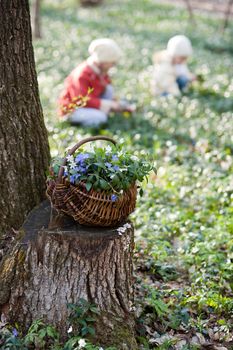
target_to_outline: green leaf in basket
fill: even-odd
[[[101,189],[105,190],[109,189],[109,185],[108,182],[102,179],[100,179],[100,185]]]
[[[88,177],[88,182],[93,183],[95,180],[96,176],[95,175],[91,175],[89,176]]]
[[[120,186],[118,185],[122,182],[121,181],[118,175],[115,175],[112,179],[112,184],[116,186]]]
[[[91,186],[92,188],[92,183],[88,182],[85,184],[85,186],[88,192],[89,190],[90,192]]]
[[[94,165],[95,165],[99,168],[105,169],[105,166],[103,162],[97,162],[99,163],[94,163]]]
[[[53,168],[55,174],[57,175],[59,173],[60,165],[59,164],[55,164]]]
[[[94,184],[93,187],[96,191],[99,187],[99,177]]]

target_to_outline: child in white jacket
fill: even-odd
[[[171,94],[177,96],[191,81],[195,80],[195,76],[190,72],[186,64],[188,59],[192,54],[192,46],[190,40],[186,36],[182,35],[176,35],[169,40],[167,46],[166,50],[155,53],[154,58],[154,69],[152,86],[154,95],[160,95],[165,96]]]

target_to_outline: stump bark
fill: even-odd
[[[96,334],[92,340],[97,344],[106,345],[113,345],[119,349],[137,349],[134,333],[134,321],[130,309],[133,295],[132,286],[132,258],[134,245],[132,224],[128,223],[126,230],[122,233],[114,229],[84,227],[76,224],[70,218],[65,220],[62,228],[48,229],[50,210],[50,204],[46,201],[32,211],[22,228],[25,235],[16,245],[11,253],[3,260],[0,271],[0,279],[3,283],[0,289],[0,297],[1,311],[9,322],[17,322],[26,329],[32,321],[41,318],[46,322],[55,325],[65,338],[68,327],[67,320],[69,312],[67,308],[68,303],[76,304],[81,297],[99,306],[100,314],[96,320],[95,326]]]

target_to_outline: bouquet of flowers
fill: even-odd
[[[104,202],[110,202],[113,204],[112,208],[117,208],[121,211],[122,208],[127,206],[127,200],[130,205],[130,211],[135,208],[136,196],[136,181],[142,182],[154,168],[152,164],[144,159],[139,159],[138,157],[123,151],[122,148],[114,145],[109,145],[105,148],[95,147],[88,151],[84,151],[78,148],[76,152],[69,152],[65,159],[55,158],[52,162],[50,170],[49,183],[53,183],[54,187],[58,178],[62,179],[62,183],[72,189],[71,193],[75,193],[75,188],[85,194],[85,198],[99,199],[100,205],[104,205]],[[125,218],[130,214],[127,210],[121,217]],[[100,193],[104,197],[100,198]],[[105,140],[110,138],[103,137]],[[83,198],[81,203],[84,205]],[[98,139],[98,137],[94,137],[93,139]],[[107,207],[111,209],[111,205]]]
[[[89,101],[89,97],[90,93],[94,90],[92,88],[88,88],[88,90],[86,96],[78,95],[80,96],[73,97],[71,103],[65,106],[63,106],[61,111],[62,113],[62,115],[70,114],[71,113],[75,110],[79,108],[84,107],[86,106],[88,99]]]

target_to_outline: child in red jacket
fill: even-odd
[[[69,121],[73,124],[81,124],[85,126],[98,126],[101,124],[106,122],[110,111],[122,111],[121,103],[114,100],[113,89],[108,73],[109,69],[118,63],[121,56],[121,51],[118,45],[111,39],[104,38],[92,41],[88,50],[90,54],[89,58],[87,60],[76,67],[65,80],[65,88],[60,97],[59,102],[61,114],[67,116]],[[84,107],[75,108],[76,101],[83,97],[87,97]]]

